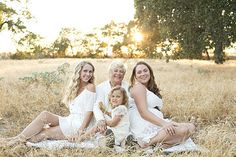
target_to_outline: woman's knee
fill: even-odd
[[[52,127],[48,129],[44,130],[44,133],[47,138],[60,139],[64,139],[65,137],[61,130],[59,126],[55,126],[57,127]]]
[[[48,119],[47,118],[50,113],[51,112],[46,111],[42,111],[39,115],[39,118],[45,123],[47,123]]]
[[[191,135],[195,132],[195,128],[194,124],[190,123],[186,123],[188,124],[183,125],[180,130],[180,134],[181,134],[185,137],[189,137]]]
[[[194,124],[190,123],[189,122],[188,129],[191,136],[196,130],[196,128]]]

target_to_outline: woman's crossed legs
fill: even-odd
[[[168,134],[164,129],[160,130],[157,135],[152,138],[151,138],[149,143],[138,142],[140,146],[140,147],[145,148],[149,146],[159,144],[161,147],[166,148],[170,147],[176,144],[178,144],[182,142],[187,140],[195,131],[195,127],[193,124],[189,123],[174,123],[177,125],[174,127],[175,133],[176,134],[172,135]]]
[[[14,137],[9,138],[5,138],[5,141],[11,141],[16,142],[20,141],[23,142],[28,141],[33,142],[37,142],[48,139],[66,139],[66,138],[63,134],[59,126],[59,116],[54,114],[47,111],[43,111],[18,135]],[[45,128],[45,126],[48,126],[48,128]]]

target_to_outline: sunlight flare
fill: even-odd
[[[143,35],[139,32],[138,31],[133,33],[135,34],[133,36],[135,41],[137,42],[141,42],[143,39]]]

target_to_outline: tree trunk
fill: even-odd
[[[207,50],[205,51],[207,56],[207,60],[210,60],[210,57],[208,51]]]
[[[215,63],[218,64],[223,64],[224,60],[223,55],[223,46],[222,41],[218,39],[215,44],[215,49],[214,53]]]

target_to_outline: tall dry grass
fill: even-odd
[[[152,66],[155,74],[157,83],[161,90],[163,97],[164,104],[163,111],[166,116],[180,122],[192,122],[197,126],[197,131],[193,138],[196,144],[197,144],[210,150],[206,152],[189,152],[178,154],[170,154],[167,156],[195,156],[216,157],[227,156],[231,157],[236,155],[236,113],[236,61],[229,61],[222,65],[216,65],[212,62],[205,61],[189,60],[172,61],[168,64],[161,60],[144,60]],[[19,61],[7,60],[0,60],[0,136],[13,136],[20,132],[36,115],[45,110],[61,115],[68,115],[68,109],[59,103],[64,93],[65,85],[75,66],[81,59],[43,59],[41,60],[23,60]],[[2,144],[0,147],[0,156],[95,156],[99,157],[110,156],[132,156],[134,157],[142,155],[143,151],[141,150],[131,154],[128,153],[118,154],[108,149],[66,149],[53,151],[44,149],[30,148],[23,145],[6,145]],[[96,84],[100,83],[108,78],[108,73],[107,68],[112,60],[108,59],[87,59],[93,63],[96,68],[95,74],[96,78]],[[44,78],[40,73],[51,72],[56,72],[63,63],[69,63],[70,65],[65,74],[57,75],[61,80],[61,82],[51,82]],[[123,60],[128,68],[125,80],[129,81],[132,68],[138,60]],[[157,151],[150,156],[164,155]],[[37,76],[32,81],[35,71]],[[23,79],[28,77],[31,81]]]

